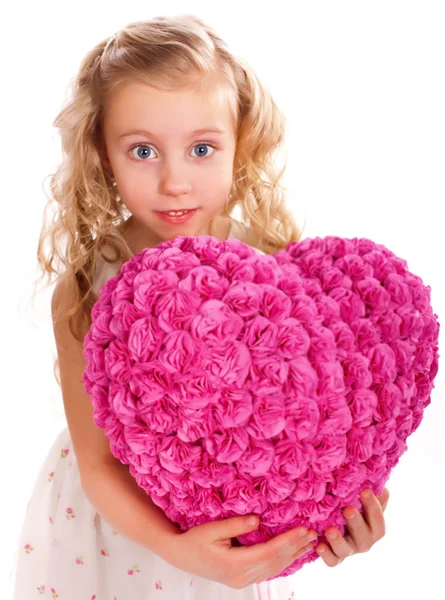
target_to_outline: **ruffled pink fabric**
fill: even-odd
[[[134,479],[183,531],[200,524],[237,515],[258,513],[261,522],[257,531],[238,537],[238,544],[249,545],[264,541],[301,524],[316,530],[323,542],[325,528],[335,525],[344,535],[346,522],[341,511],[349,504],[362,511],[360,492],[367,486],[378,496],[407,446],[406,439],[420,426],[437,375],[439,322],[430,305],[430,288],[408,270],[407,263],[383,246],[366,239],[318,238],[290,244],[276,255],[260,255],[236,238],[222,242],[211,236],[177,237],[133,257],[102,288],[92,311],[93,321],[83,347],[87,366],[82,380],[93,402],[95,424],[105,430],[113,455],[128,466]],[[314,550],[295,562],[278,576],[290,575],[318,557]]]

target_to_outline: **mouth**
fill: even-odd
[[[191,219],[195,215],[199,208],[193,209],[182,209],[179,211],[172,211],[174,212],[166,211],[153,211],[157,215],[165,222],[172,224],[178,224],[183,223]]]
[[[188,208],[186,209],[174,209],[163,211],[154,211],[154,212],[162,214],[177,214],[184,213],[190,211],[198,210],[198,208]]]

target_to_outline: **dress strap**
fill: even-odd
[[[243,225],[237,220],[231,217],[229,217],[230,221],[230,225],[227,239],[230,239],[235,238],[240,239],[243,235]]]

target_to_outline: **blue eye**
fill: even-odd
[[[140,149],[137,152],[137,160],[144,160],[148,157],[148,153],[153,150],[149,145],[145,144],[139,144],[130,149],[130,153],[132,157],[136,158],[133,154],[133,150]],[[204,143],[200,143],[195,145],[193,149],[201,147],[202,148],[207,146],[213,149],[217,149],[212,144]],[[207,155],[201,153],[198,157],[207,158]]]
[[[202,143],[195,145],[193,149],[200,147],[206,147],[204,146],[211,147],[212,149],[216,149],[215,148],[213,145],[205,143]],[[203,156],[202,154],[199,156]],[[206,157],[205,155],[204,157]]]

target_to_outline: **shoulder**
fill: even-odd
[[[72,324],[80,337],[79,342],[86,334],[89,328],[89,324],[88,319],[82,307],[78,306],[78,302],[79,294],[75,287],[76,283],[72,277],[65,273],[60,277],[55,286],[51,299],[51,311],[54,333],[56,338],[56,342],[65,340],[67,335],[71,335],[72,331],[69,319],[73,318]]]
[[[70,305],[72,304],[74,295],[73,284],[66,273],[60,277],[55,286],[51,299],[51,309],[54,322],[59,321],[60,317],[70,310]]]

